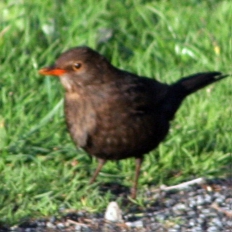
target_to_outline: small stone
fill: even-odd
[[[189,207],[193,208],[194,207],[197,205],[196,200],[194,199],[189,199]]]
[[[218,228],[214,226],[210,226],[207,231],[208,232],[218,232]]]
[[[129,227],[138,228],[142,228],[143,226],[143,222],[140,220],[132,222],[125,222],[125,224]]]
[[[80,225],[75,225],[75,231],[81,231],[82,230],[82,226]]]
[[[213,218],[215,219],[212,219],[212,223],[219,228],[222,228],[223,226],[222,222],[220,222],[222,221],[217,218]]]
[[[179,232],[179,229],[171,228],[172,229],[168,229],[168,232]]]
[[[117,202],[110,202],[107,207],[104,218],[109,221],[114,222],[120,222],[124,221],[122,219],[122,215],[121,210],[118,205]]]
[[[230,227],[232,227],[232,221],[227,220],[229,221],[227,221],[227,226]]]
[[[199,218],[204,219],[206,218],[206,215],[202,213],[199,215]]]
[[[60,230],[61,229],[65,227],[63,223],[58,223],[57,226]]]
[[[177,224],[175,225],[174,225],[173,229],[177,230],[178,231],[181,227],[181,226]]]
[[[211,211],[209,210],[211,209],[206,208],[201,210],[202,214],[200,215],[209,215]]]
[[[212,197],[208,194],[206,194],[204,199],[205,203],[209,203],[208,204],[212,202]]]
[[[224,203],[225,199],[226,198],[220,197],[216,199],[215,198],[215,202],[219,204]]]
[[[191,231],[198,232],[202,232],[202,229],[200,227],[196,226],[197,227],[193,227],[192,226]]]
[[[25,232],[30,232],[34,230],[31,228],[27,228],[26,227]]]
[[[190,228],[194,227],[196,224],[195,220],[191,219],[190,218],[189,223]]]
[[[197,199],[197,205],[201,205],[205,203],[205,202],[202,196],[198,196]]]
[[[48,228],[56,228],[56,227],[53,223],[49,222],[47,222],[46,225]]]
[[[191,218],[195,217],[196,215],[196,213],[194,211],[190,210],[191,211],[187,211],[187,215]]]
[[[158,214],[154,217],[156,217],[156,220],[160,221],[164,221],[165,219],[165,214]]]
[[[175,210],[181,210],[182,211],[186,209],[186,208],[185,204],[184,204],[178,203],[180,204],[176,204],[173,208]]]
[[[167,199],[165,202],[165,206],[167,207],[171,207],[172,206],[176,203],[175,200],[171,199]]]

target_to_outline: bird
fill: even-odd
[[[181,78],[172,84],[166,84],[152,78],[137,75],[127,71],[118,68],[111,64],[109,60],[98,52],[86,46],[80,46],[71,48],[64,52],[58,57],[53,65],[39,69],[39,74],[59,77],[60,81],[64,88],[64,114],[67,127],[73,141],[76,146],[83,149],[90,155],[98,158],[98,165],[89,183],[94,183],[98,175],[105,163],[109,160],[118,160],[135,157],[135,172],[133,184],[131,191],[131,198],[136,200],[140,171],[144,155],[156,148],[165,138],[168,133],[171,122],[184,99],[189,95],[210,84],[223,79],[228,76],[217,71],[203,72],[196,73],[186,77]]]

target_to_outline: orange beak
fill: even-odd
[[[46,67],[39,70],[39,74],[44,75],[59,76],[60,76],[65,73],[66,73],[66,70],[54,67],[54,66],[50,67]]]

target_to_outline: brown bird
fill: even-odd
[[[168,133],[170,123],[185,97],[194,92],[212,83],[227,77],[219,72],[211,72],[199,73],[180,79],[175,83],[170,85],[161,83],[153,79],[142,77],[115,67],[103,56],[97,52],[87,47],[77,47],[69,50],[60,55],[53,66],[44,68],[39,71],[40,74],[58,76],[65,90],[65,115],[68,129],[74,142],[77,146],[82,148],[89,154],[98,158],[98,166],[90,182],[93,183],[107,160],[118,160],[131,157],[135,157],[136,161],[136,166],[134,183],[131,192],[131,197],[136,199],[136,191],[140,170],[144,155],[158,146]]]

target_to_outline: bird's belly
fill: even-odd
[[[145,154],[157,147],[159,143],[163,140],[168,132],[169,127],[169,123],[160,121],[156,123],[152,123],[152,121],[148,121],[151,123],[145,123],[141,124],[135,121],[131,121],[124,124],[118,125],[114,125],[113,122],[109,125],[105,127],[101,127],[98,131],[90,137],[90,141],[85,148],[87,152],[99,158],[106,159],[114,160],[123,159],[130,157],[140,157]]]

